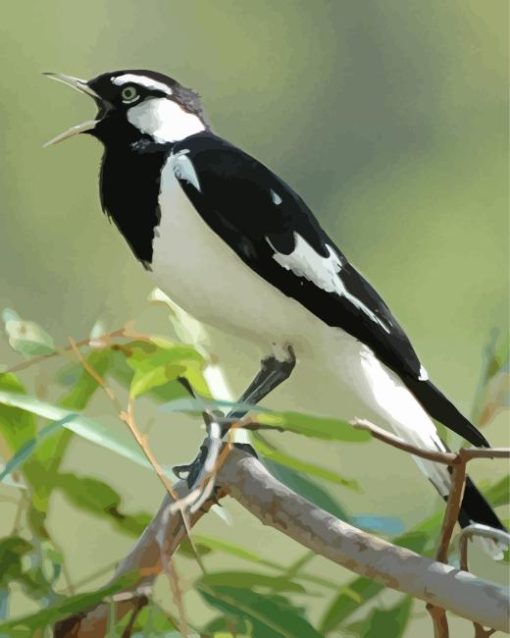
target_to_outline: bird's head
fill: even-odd
[[[198,132],[209,129],[198,94],[169,77],[156,72],[141,70],[125,70],[102,74],[88,81],[71,76],[55,73],[45,73],[48,77],[61,82],[93,98],[98,108],[95,119],[76,125],[49,141],[46,145],[54,144],[79,134],[90,134],[102,141],[104,145],[134,143],[141,139],[146,139],[157,144],[167,144],[176,142]]]

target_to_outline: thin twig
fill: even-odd
[[[445,610],[430,603],[426,603],[426,610],[430,615],[432,620],[434,632],[434,638],[449,638],[449,631],[448,622]]]
[[[137,426],[134,418],[133,405],[131,397],[128,403],[128,410],[120,412],[119,416],[123,422],[127,425],[138,444],[144,453],[147,459],[152,466],[161,482],[172,499],[175,503],[179,500],[170,480],[169,480],[148,444],[146,437],[140,431]],[[186,532],[199,567],[204,574],[206,573],[205,567],[195,546],[191,535],[191,531],[186,513],[181,508],[180,512]]]
[[[440,539],[436,555],[436,560],[444,563],[448,563],[448,554],[449,546],[455,525],[457,522],[462,501],[464,491],[466,472],[466,463],[462,461],[453,466],[451,478],[452,485],[449,494],[441,528]]]
[[[120,409],[120,403],[112,390],[108,385],[105,380],[83,356],[78,348],[78,344],[69,336],[70,347],[73,352],[85,370],[105,392],[110,400],[116,405],[117,409]]]
[[[510,458],[510,448],[463,448],[461,451],[463,456],[466,461],[477,459],[487,458],[494,459],[506,459]]]
[[[172,597],[176,604],[179,622],[179,632],[186,638],[188,638],[189,634],[189,628],[182,593],[179,582],[179,577],[172,556],[165,556],[164,564],[166,573],[167,572],[172,593]]]
[[[354,419],[351,423],[355,428],[367,431],[375,438],[380,440],[388,444],[393,447],[409,452],[415,456],[447,465],[453,465],[456,461],[456,456],[454,453],[429,450],[417,447],[407,442],[401,438],[376,425],[365,419]]]
[[[74,345],[62,346],[55,349],[55,351],[45,354],[36,356],[15,365],[1,372],[0,373],[0,378],[3,374],[14,373],[20,371],[54,357],[59,356],[74,349],[74,347],[79,347],[89,346],[91,342],[104,341],[107,343],[112,339],[118,337],[131,337],[132,335],[126,330],[126,326],[113,331],[92,338],[88,337],[74,342]]]
[[[134,417],[134,405],[132,399],[129,399],[127,410],[123,410],[119,400],[103,378],[85,359],[77,347],[77,345],[70,337],[70,347],[86,371],[98,384],[106,393],[108,397],[113,403],[118,411],[119,417],[127,426],[153,468],[168,494],[176,501],[177,497],[175,493],[171,482],[166,475],[154,454],[148,444],[147,438],[141,433],[136,424]],[[188,521],[185,513],[181,511],[184,526],[188,535],[191,546],[198,564],[203,573],[205,573],[205,568],[192,540]],[[131,337],[136,336],[133,331],[124,327],[123,332]]]
[[[70,338],[71,348],[85,369],[104,390],[119,412],[119,417],[128,427],[135,440],[140,447],[162,483],[165,489],[174,502],[178,499],[171,482],[166,475],[147,442],[146,438],[137,427],[134,416],[134,407],[133,400],[129,397],[127,410],[123,410],[118,399],[102,377],[84,358],[74,342]],[[186,513],[181,508],[180,513],[185,530],[197,563],[204,574],[206,573],[205,568],[191,536],[191,530]],[[164,568],[168,568],[172,592],[179,590],[177,582],[171,583],[176,574],[175,566],[168,567],[163,559]],[[187,621],[184,615],[180,615],[179,619],[184,635],[187,636]],[[184,613],[182,602],[177,596],[175,600],[179,614]]]

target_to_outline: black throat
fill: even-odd
[[[111,217],[136,256],[146,269],[150,269],[153,255],[153,240],[156,227],[159,226],[161,214],[159,206],[160,180],[163,167],[172,149],[173,144],[158,144],[147,138],[143,138],[127,143],[106,143],[102,163],[100,177],[100,193],[103,210]]]

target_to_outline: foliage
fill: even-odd
[[[50,357],[58,364],[51,384],[61,395],[53,397],[28,391],[20,377],[8,372],[0,374],[0,451],[5,460],[0,470],[1,492],[17,502],[11,533],[0,539],[0,636],[31,636],[70,614],[77,613],[103,600],[113,607],[115,594],[128,584],[130,576],[93,591],[77,593],[67,574],[66,561],[47,522],[56,493],[89,518],[90,526],[104,521],[125,535],[137,538],[151,519],[153,511],[132,511],[117,489],[101,477],[79,474],[62,465],[76,436],[150,470],[146,457],[126,428],[113,428],[87,413],[97,393],[106,393],[118,415],[125,404],[148,399],[159,404],[174,419],[179,411],[198,416],[203,409],[235,404],[213,401],[214,388],[209,387],[207,369],[211,361],[203,331],[173,307],[173,322],[179,320],[177,333],[194,341],[188,344],[124,331],[119,339],[99,334],[79,348],[80,356],[71,364],[62,362],[59,349],[45,330],[8,309],[3,315],[8,342],[19,354],[34,356],[40,366]],[[313,638],[341,631],[354,636],[403,636],[414,609],[410,599],[403,597],[390,607],[376,604],[383,587],[365,578],[353,578],[342,586],[317,574],[310,564],[315,557],[308,551],[291,566],[248,547],[205,535],[193,534],[193,548],[188,540],[180,544],[180,560],[195,561],[197,553],[206,563],[214,557],[235,559],[237,568],[210,570],[185,587],[185,597],[193,590],[211,610],[211,619],[204,628],[188,622],[197,635],[262,638]],[[441,518],[440,511],[402,533],[400,519],[352,514],[341,500],[345,489],[355,495],[363,489],[363,476],[347,477],[312,461],[298,458],[279,446],[287,433],[345,444],[367,443],[369,435],[344,421],[289,412],[279,413],[255,408],[253,418],[282,434],[253,433],[252,439],[261,458],[274,475],[300,494],[342,519],[392,537],[393,542],[421,553],[432,553]],[[174,602],[168,599],[162,606],[152,598],[130,627],[131,635],[179,636],[179,618]],[[475,412],[486,419],[507,404],[505,396],[493,390],[500,376],[508,370],[508,359],[494,347],[485,366],[477,395]],[[483,487],[495,508],[508,504],[508,476]],[[21,591],[37,610],[22,617],[10,617],[11,596]],[[321,619],[312,620],[307,613],[307,602],[318,595],[326,601]],[[126,620],[117,624],[112,620],[108,636],[120,636],[126,628]],[[91,576],[104,565],[91,565]],[[171,470],[163,468],[171,479]]]

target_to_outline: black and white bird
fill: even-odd
[[[163,74],[142,70],[127,70],[105,73],[89,81],[59,74],[48,75],[92,97],[99,109],[96,118],[68,130],[47,144],[55,143],[82,132],[94,136],[105,145],[100,178],[101,207],[117,226],[135,255],[162,290],[197,319],[257,343],[268,357],[242,399],[254,404],[291,374],[297,356],[300,366],[315,367],[351,389],[402,438],[427,450],[446,450],[433,422],[434,418],[476,446],[489,446],[486,439],[431,381],[405,333],[379,295],[339,250],[297,192],[262,164],[212,131],[196,93]],[[472,482],[468,478],[460,518],[461,526],[474,522],[504,530],[502,523]],[[418,458],[414,460],[444,498],[452,485],[447,467]],[[499,547],[493,550],[496,557],[502,555]]]

